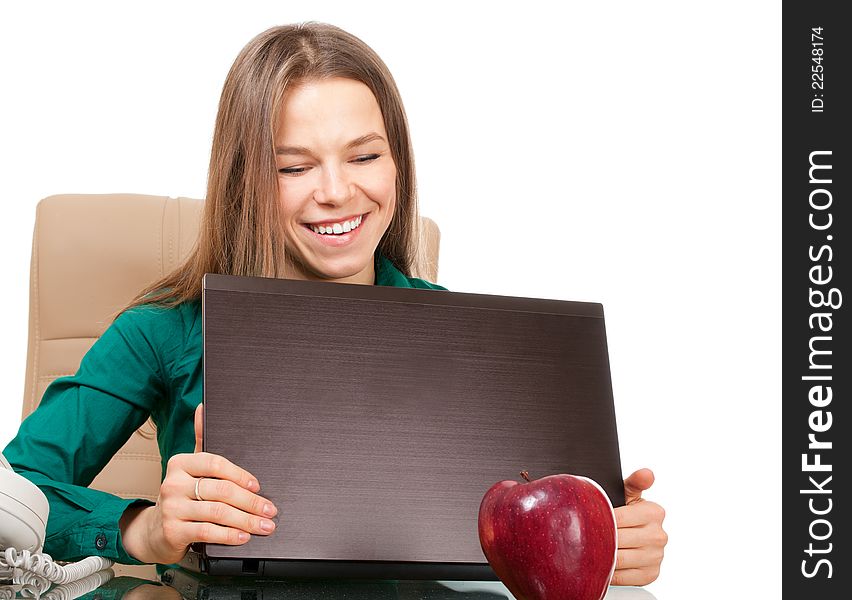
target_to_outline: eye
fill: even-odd
[[[373,161],[377,159],[382,155],[379,154],[370,154],[366,155],[360,156],[352,160],[352,162],[357,163],[367,163]]]
[[[295,175],[300,175],[307,171],[307,167],[289,167],[285,168],[281,168],[277,171],[282,174]]]

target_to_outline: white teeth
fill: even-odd
[[[320,225],[321,226],[309,225],[309,226],[315,233],[324,234],[337,234],[337,235],[351,231],[357,228],[361,224],[363,215],[361,215],[350,221],[339,222],[328,226]]]

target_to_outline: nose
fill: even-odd
[[[314,195],[317,202],[324,204],[341,205],[348,201],[352,194],[351,185],[342,169],[331,167],[323,170],[322,177],[320,184]]]

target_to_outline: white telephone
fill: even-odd
[[[19,550],[28,550],[34,553],[40,551],[44,544],[45,532],[49,511],[49,505],[47,499],[40,489],[28,480],[14,472],[5,457],[0,453],[0,551],[10,547]]]
[[[89,557],[77,563],[62,565],[56,564],[49,555],[41,553],[45,540],[45,534],[49,511],[49,503],[43,492],[30,481],[14,472],[5,457],[0,452],[0,598],[6,597],[5,592],[11,592],[13,588],[7,584],[9,580],[15,586],[22,584],[35,585],[40,592],[45,591],[51,583],[67,584],[111,567],[113,562],[101,557]]]

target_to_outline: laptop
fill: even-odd
[[[521,483],[520,471],[527,470],[531,480],[565,472],[597,480],[616,507],[625,504],[603,315],[601,304],[432,290],[207,274],[203,282],[204,450],[226,456],[258,477],[262,494],[278,506],[277,529],[269,536],[255,535],[243,546],[202,544],[184,560],[185,567],[207,574],[331,578],[465,580],[497,580],[483,553],[478,539],[478,511],[483,496],[494,483],[511,478]]]

